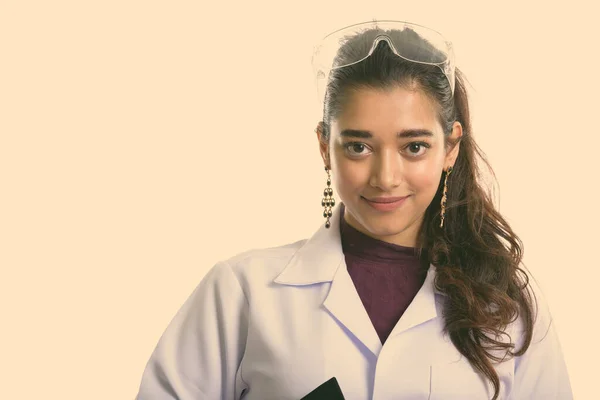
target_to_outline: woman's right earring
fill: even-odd
[[[323,216],[326,218],[325,227],[329,229],[331,225],[330,220],[332,216],[332,207],[335,206],[335,201],[333,197],[332,198],[333,193],[333,189],[331,187],[331,178],[329,168],[325,166],[325,170],[328,176],[327,179],[327,186],[324,191],[324,197],[321,204],[324,208]]]

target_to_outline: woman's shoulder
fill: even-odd
[[[246,268],[249,265],[260,265],[273,262],[279,262],[291,259],[296,252],[298,250],[306,243],[307,239],[303,239],[297,241],[277,246],[261,248],[254,248],[233,255],[226,259],[222,260],[222,262],[230,265],[234,269],[238,270]]]
[[[532,307],[533,331],[532,344],[537,343],[542,340],[543,340],[551,327],[553,320],[550,308],[542,287],[539,282],[535,277],[533,272],[529,269],[525,267],[521,267],[521,275],[525,276],[526,288],[525,286],[526,295],[530,298]],[[520,317],[516,322],[517,329],[520,334],[520,339],[523,339],[522,335],[525,327],[523,320]]]
[[[302,239],[297,241],[277,246],[260,248],[249,249],[220,260],[208,271],[207,276],[213,276],[216,280],[234,277],[245,291],[250,290],[252,286],[263,286],[268,284],[274,280],[285,268],[292,259],[298,250],[306,243],[308,239]]]

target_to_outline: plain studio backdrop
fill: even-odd
[[[340,27],[375,18],[405,20],[436,28],[455,44],[457,64],[469,80],[475,137],[495,169],[497,204],[525,245],[525,265],[534,272],[548,299],[563,346],[576,399],[593,399],[597,382],[597,302],[599,218],[598,199],[600,147],[598,123],[598,13],[583,1],[541,2],[387,1],[206,2],[200,1],[3,1],[0,7],[0,230],[0,288],[1,326],[0,399],[132,399],[137,392],[144,366],[166,326],[214,262],[252,248],[276,246],[308,237],[323,223],[320,201],[326,179],[314,132],[318,118],[310,62],[314,40]]]

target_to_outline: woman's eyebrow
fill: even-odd
[[[429,130],[425,129],[406,129],[397,133],[397,138],[405,138],[428,137],[434,137],[434,133]],[[369,130],[343,129],[340,134],[341,137],[350,138],[354,138],[369,139],[373,137],[373,135]]]

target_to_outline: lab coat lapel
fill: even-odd
[[[330,282],[330,289],[323,302],[324,306],[342,329],[360,342],[376,356],[382,348],[381,342],[352,281],[347,269],[341,243],[340,230],[340,221],[342,217],[341,202],[334,207],[331,219],[331,226],[328,230],[323,224],[320,228],[294,255],[285,268],[273,282],[288,285],[307,285]]]
[[[390,334],[389,338],[396,336],[416,326],[426,322],[438,316],[436,304],[436,296],[443,296],[443,293],[439,292],[434,286],[435,274],[435,266],[431,263],[426,276],[425,282],[415,296],[413,300],[401,317]]]
[[[344,261],[343,268],[338,269],[332,282],[331,288],[323,304],[331,314],[338,322],[341,328],[345,329],[357,339],[377,357],[382,347],[382,343],[358,294]]]

